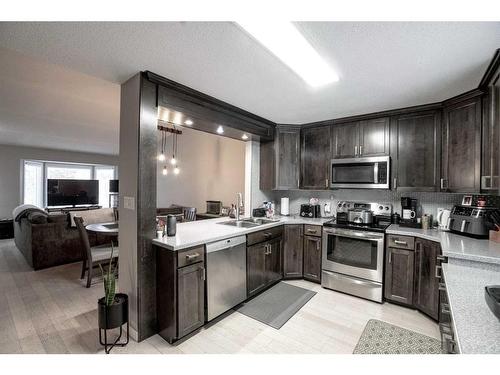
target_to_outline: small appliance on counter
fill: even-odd
[[[443,208],[438,208],[437,211],[437,216],[438,228],[443,231],[449,231],[450,229],[449,224],[450,226],[450,218],[451,210]]]
[[[486,301],[488,306],[494,315],[500,320],[500,285],[492,285],[490,286],[486,286],[485,289],[485,299]]]
[[[266,215],[266,208],[262,207],[258,208],[256,208],[252,210],[252,216],[255,217],[265,217]]]
[[[321,206],[318,204],[301,204],[300,212],[300,216],[302,217],[311,218],[317,218],[321,217]]]
[[[206,201],[206,212],[207,214],[216,215],[221,215],[222,213],[222,202],[220,201],[214,201],[208,200],[210,201]]]
[[[399,225],[403,227],[408,227],[419,228],[421,227],[420,218],[418,215],[418,200],[413,198],[407,197],[401,197],[401,215]]]
[[[483,207],[471,206],[455,205],[451,212],[449,220],[449,230],[452,232],[476,238],[489,238],[489,232],[493,218],[498,216],[498,209],[494,207]]]

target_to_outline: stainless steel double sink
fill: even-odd
[[[238,227],[245,228],[250,228],[255,227],[266,224],[278,222],[280,220],[278,219],[274,219],[254,218],[244,218],[246,219],[236,220],[232,220],[228,221],[220,222],[218,224]]]

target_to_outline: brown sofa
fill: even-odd
[[[23,217],[19,220],[14,222],[14,229],[15,243],[17,247],[21,252],[30,266],[37,270],[64,264],[81,261],[83,254],[83,248],[80,239],[79,233],[76,227],[70,225],[70,213],[49,214],[46,223],[37,223],[30,221],[30,217]],[[89,239],[92,246],[110,243],[110,238],[106,236],[89,233]],[[99,221],[98,215],[93,215],[97,218],[91,221],[97,222],[112,221],[107,211]],[[74,214],[84,217],[86,211],[82,211]]]

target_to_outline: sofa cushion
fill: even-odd
[[[35,211],[33,211],[28,214],[27,218],[31,224],[46,224],[47,222],[47,214],[45,214]]]
[[[113,222],[115,221],[113,208],[103,208],[99,209],[91,210],[73,211],[69,211],[71,226],[76,227],[74,220],[75,216],[83,218],[84,225],[99,223]]]

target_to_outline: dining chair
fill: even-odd
[[[109,265],[109,261],[111,256],[112,247],[110,245],[90,246],[87,230],[86,229],[82,218],[75,216],[74,219],[76,225],[79,232],[83,250],[82,259],[83,257],[81,275],[80,279],[83,279],[87,270],[87,278],[86,287],[89,288],[92,282],[93,270],[101,264]],[[117,263],[119,252],[118,247],[113,246],[113,262]]]
[[[196,208],[192,207],[185,207],[183,208],[183,212],[184,220],[182,221],[195,221],[196,219]]]

